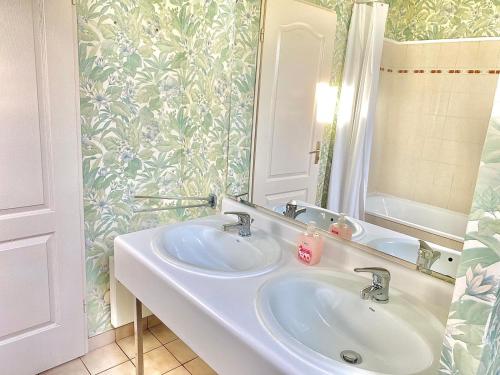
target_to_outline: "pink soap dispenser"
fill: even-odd
[[[343,213],[341,213],[337,222],[332,224],[329,229],[329,232],[334,235],[346,240],[351,240],[352,238],[352,230],[350,226],[348,225],[346,215]]]
[[[322,253],[323,247],[323,238],[320,234],[316,229],[314,220],[308,223],[306,231],[299,237],[298,244],[298,260],[305,264],[310,265],[316,264],[320,261]]]

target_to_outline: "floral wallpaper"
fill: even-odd
[[[244,194],[249,192],[251,160],[253,114],[256,77],[257,58],[259,42],[261,0],[238,0],[235,6],[235,38],[233,48],[231,79],[231,98],[228,152],[227,186],[226,191],[228,195],[234,196],[243,194],[243,198],[249,199]]]
[[[399,41],[446,39],[500,36],[500,3],[496,0],[386,0],[390,4],[386,29],[386,37]]]
[[[497,88],[493,112],[482,155],[480,168],[467,230],[465,243],[458,271],[445,337],[441,359],[441,367],[440,374],[474,374],[497,375],[500,368],[500,84]]]
[[[89,337],[111,328],[110,321],[108,257],[113,254],[113,240],[116,235],[166,223],[188,219],[210,213],[208,209],[173,210],[156,213],[134,213],[132,209],[157,202],[138,202],[133,199],[133,194],[207,195],[212,192],[220,195],[225,189],[230,97],[231,58],[234,35],[234,1],[216,0],[80,0],[78,7],[78,24],[84,197],[87,287],[87,308]]]

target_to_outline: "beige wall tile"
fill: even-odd
[[[448,112],[447,111],[448,116],[459,117],[469,117],[471,114],[470,104],[471,96],[469,93],[452,92],[449,103]]]
[[[459,189],[472,191],[471,192],[472,195],[475,186],[477,177],[479,164],[475,165],[470,164],[472,165],[468,166],[454,166],[452,186],[452,190]]]
[[[460,42],[459,47],[458,56],[456,66],[458,68],[474,68],[476,64],[479,51],[479,42],[475,42]]]
[[[445,125],[447,118],[446,116],[430,115],[424,115],[422,122],[423,134],[425,138],[441,139],[445,138]]]
[[[144,369],[145,375],[160,375],[165,373],[181,365],[174,357],[170,352],[162,346],[153,350],[149,352],[144,355]],[[136,364],[136,359],[134,359],[134,364]]]
[[[115,340],[118,341],[122,339],[130,336],[134,334],[134,323],[130,323],[123,326],[119,327],[115,329]]]
[[[113,343],[97,349],[89,353],[82,357],[83,362],[92,375],[96,374],[103,371],[116,366],[128,360],[127,356],[124,353],[116,343]]]
[[[433,185],[441,188],[445,188],[447,191],[451,190],[453,179],[454,173],[453,175],[454,169],[452,165],[442,163],[438,163],[434,172]]]
[[[422,58],[423,62],[422,66],[425,68],[437,68],[438,66],[439,57],[440,53],[440,49],[441,47],[439,43],[429,43],[427,44],[422,44]]]
[[[216,375],[215,371],[209,367],[209,365],[205,363],[202,359],[199,357],[189,362],[188,362],[184,365],[192,375]]]
[[[428,138],[425,140],[422,157],[423,160],[432,161],[436,161],[440,160],[440,152],[442,144],[442,141],[438,139]]]
[[[440,49],[438,59],[438,66],[441,67],[453,68],[456,67],[459,51],[459,43],[453,42],[455,43],[440,43]]]
[[[404,67],[412,69],[413,68],[419,68],[423,66],[424,64],[424,59],[423,52],[424,48],[422,44],[409,44],[407,48]]]
[[[486,74],[460,74],[456,77],[462,77],[461,81],[457,90],[457,92],[460,88],[462,92],[467,92],[477,94],[482,94],[489,97],[493,98],[498,80],[498,75]]]
[[[451,92],[453,87],[453,83],[454,75],[444,73],[440,74],[434,74],[428,73],[420,76],[422,81],[424,82],[424,86],[425,94],[429,92]]]
[[[394,51],[393,53],[394,47],[394,43],[385,40],[383,44],[382,57],[381,62],[382,66],[387,67],[391,67],[393,63],[394,55]]]
[[[393,56],[394,64],[394,69],[403,68],[406,63],[407,46],[406,44],[402,45],[400,44],[396,44],[394,50],[394,58]]]
[[[95,336],[89,338],[88,343],[88,348],[89,352],[93,351],[98,348],[108,345],[114,342],[115,342],[115,330],[112,329],[110,330]]]
[[[130,359],[135,357],[137,353],[136,354],[135,341],[135,336],[129,336],[116,342],[120,347]],[[158,339],[148,330],[143,333],[143,353],[148,352],[152,350],[161,346],[162,345]]]
[[[464,213],[469,215],[472,202],[473,195],[473,191],[466,189],[452,189],[450,196],[450,199],[448,207],[451,210]]]
[[[136,370],[134,365],[133,365],[131,361],[127,361],[127,362],[121,364],[117,366],[103,372],[98,375],[134,375],[136,374]]]
[[[89,375],[89,373],[80,359],[76,359],[71,361],[70,361],[52,369],[45,371],[39,375]]]
[[[429,92],[431,93],[426,93],[423,96],[422,93],[418,93],[423,103],[422,110],[423,114],[440,115],[446,115],[447,113],[450,100],[450,92]]]
[[[468,110],[469,108],[469,115],[466,117],[475,118],[484,118],[486,113],[488,118],[490,118],[493,105],[493,96],[480,95],[476,94],[470,94],[469,103]]]
[[[463,144],[455,141],[443,140],[441,144],[439,158],[438,160],[448,164],[455,165],[460,162],[461,154],[462,156],[464,151],[463,148]]]
[[[492,60],[500,62],[500,42],[450,42],[403,45],[392,45],[392,52],[387,43],[386,61],[394,56],[394,68],[438,68],[444,71],[440,74],[387,74],[381,78],[381,94],[388,97],[378,99],[377,113],[369,185],[369,190],[382,192],[446,208],[464,209],[471,197],[465,193],[473,188],[477,174],[477,168],[489,121],[494,93],[498,79],[498,75],[461,73],[452,75],[446,71],[452,68],[473,69],[490,64]]]
[[[450,74],[447,76],[453,77],[452,87],[452,91],[456,93],[471,93],[476,92],[476,84],[480,79],[483,75],[469,74],[456,74],[452,75]]]
[[[482,69],[495,68],[500,54],[500,41],[479,41],[479,46],[477,60],[477,66]]]
[[[165,345],[165,346],[174,356],[179,362],[184,363],[189,361],[197,357],[197,354],[188,346],[181,340],[177,339]]]
[[[149,328],[153,327],[162,323],[161,320],[154,315],[152,315],[148,317],[148,328]]]
[[[414,160],[421,158],[423,154],[423,148],[425,141],[425,136],[421,135],[415,135],[410,138],[409,137],[408,143],[407,152],[411,155],[413,156]]]

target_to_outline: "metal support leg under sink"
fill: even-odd
[[[136,371],[136,375],[144,375],[144,365],[143,342],[143,336],[142,313],[142,304],[139,299],[135,298],[134,321],[135,345],[137,356]]]

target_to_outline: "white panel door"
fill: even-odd
[[[87,339],[83,299],[84,284],[81,183],[81,162],[79,141],[75,10],[70,1],[16,0],[0,0],[0,375],[35,374],[81,355],[86,351]]]
[[[259,101],[257,117],[256,149],[254,163],[253,203],[271,208],[295,198],[315,204],[318,173],[319,166],[310,151],[314,151],[322,135],[322,125],[316,122],[315,107],[316,85],[320,82],[330,82],[336,24],[336,13],[325,9],[294,0],[268,0],[264,29],[265,33],[262,56]]]

